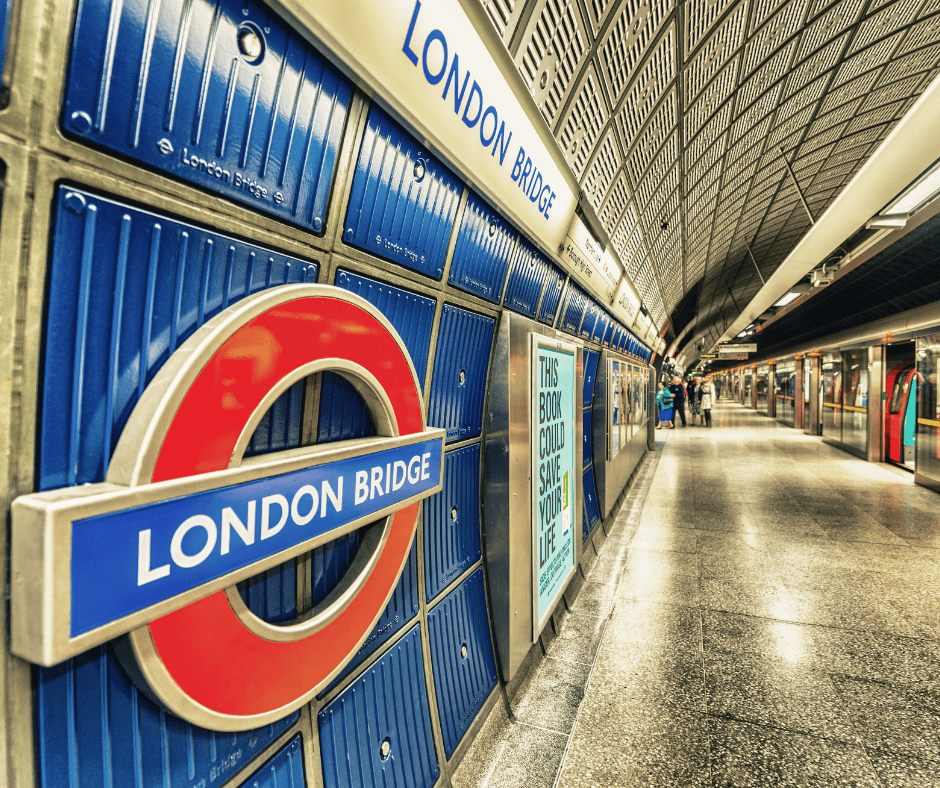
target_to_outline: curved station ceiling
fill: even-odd
[[[694,0],[678,3],[659,0],[485,0],[484,6],[629,276],[656,324],[685,345],[713,344],[728,330],[764,284],[860,170],[936,75],[940,56],[940,0]],[[853,235],[860,226],[845,226],[843,240]]]

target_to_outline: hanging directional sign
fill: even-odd
[[[272,722],[301,706],[339,673],[369,635],[394,590],[412,544],[421,500],[442,488],[444,430],[426,428],[420,386],[406,348],[388,321],[367,301],[340,288],[290,284],[248,297],[206,323],[170,357],[144,392],[119,439],[104,483],[22,496],[12,505],[12,653],[49,666],[122,635],[115,648],[132,678],[174,713],[197,725],[215,730],[244,730]],[[378,437],[309,447],[248,459],[243,455],[258,424],[278,397],[298,380],[328,369],[343,375],[357,388],[371,412]],[[234,584],[360,527],[364,531],[357,559],[327,603],[287,626],[271,625],[250,613]]]

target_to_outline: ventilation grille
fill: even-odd
[[[722,136],[719,140],[709,148],[705,155],[701,157],[693,167],[687,170],[686,177],[686,184],[691,186],[693,190],[705,174],[715,169],[714,165],[721,160],[725,149],[726,137]]]
[[[865,0],[843,0],[818,18],[804,30],[797,60],[801,60],[818,49],[843,31],[855,24],[865,5]]]
[[[698,101],[685,113],[685,127],[686,139],[691,139],[718,107],[722,106],[733,91],[735,84],[738,59],[736,57],[711,84]],[[731,101],[726,106],[730,113]],[[728,125],[726,120],[722,127]]]
[[[916,49],[936,43],[940,38],[940,15],[916,24],[910,31],[902,46],[899,50],[899,54],[906,54]]]
[[[640,72],[628,94],[624,104],[618,115],[618,123],[625,145],[631,147],[637,134],[661,96],[675,76],[675,25],[671,24],[660,43],[654,50],[646,65]]]
[[[877,73],[868,73],[827,94],[820,107],[820,114],[827,113],[833,109],[858,97],[869,93],[877,77]]]
[[[755,103],[750,106],[735,122],[731,130],[731,143],[734,144],[756,124],[773,110],[777,104],[777,100],[781,90],[779,84],[765,94]]]
[[[649,201],[654,191],[673,166],[678,156],[678,133],[674,131],[661,152],[652,163],[646,176],[636,179],[637,183],[635,189],[639,204],[645,206]],[[676,171],[672,168],[671,172],[675,175]]]
[[[876,40],[883,38],[908,25],[913,19],[922,0],[901,0],[901,2],[895,2],[889,7],[867,18],[859,27],[853,40],[850,52],[857,52]]]
[[[688,0],[686,4],[686,23],[685,49],[686,53],[692,53],[710,29],[714,23],[731,3],[731,0]]]
[[[508,44],[524,3],[517,3],[513,0],[490,0],[483,3],[488,15],[504,44]]]
[[[631,177],[637,182],[668,134],[678,123],[676,96],[676,89],[672,88],[641,135],[629,162]]]
[[[621,164],[621,160],[613,128],[611,126],[606,134],[582,185],[584,192],[595,212],[599,213],[601,204],[606,196],[615,175]]]
[[[747,18],[748,2],[744,0],[706,43],[684,71],[684,79],[686,86],[686,103],[690,104],[698,95],[708,82],[740,47],[744,35]]]
[[[604,77],[613,106],[618,103],[639,61],[672,5],[671,0],[626,0],[605,35],[597,54],[600,70]]]
[[[744,50],[743,69],[744,74],[749,74],[781,47],[787,40],[801,29],[806,8],[806,0],[797,0],[788,4],[778,13],[752,38],[748,42]],[[786,48],[788,52],[793,50],[792,45]]]
[[[855,55],[843,62],[833,82],[834,87],[849,81],[865,72],[882,66],[888,59],[899,41],[903,37],[904,33],[896,33],[894,36],[870,47]]]
[[[565,101],[572,81],[579,70],[586,53],[587,39],[575,2],[563,0],[546,0],[539,11],[533,14],[526,31],[517,64],[526,85],[533,94],[543,115],[551,126]],[[541,87],[542,74],[547,74],[545,88]]]
[[[603,207],[599,213],[601,223],[608,235],[613,236],[618,222],[629,199],[626,174],[622,170],[617,177],[614,185]]]
[[[605,104],[593,66],[589,66],[576,96],[560,128],[558,137],[559,145],[579,182],[590,158],[599,134],[607,120],[607,112]]]

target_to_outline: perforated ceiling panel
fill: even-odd
[[[803,195],[816,219],[847,185],[940,69],[940,0],[583,0],[481,0],[540,108],[614,251],[660,330],[689,289],[696,287],[695,315],[697,330],[686,341],[720,334],[812,225],[799,195]]]

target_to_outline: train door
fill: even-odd
[[[885,456],[888,461],[914,469],[916,418],[916,373],[913,362],[906,361],[893,367],[887,375],[886,384],[887,397],[885,419]]]
[[[807,434],[816,435],[821,434],[821,402],[822,398],[820,368],[820,360],[818,356],[804,359],[803,389],[804,393],[804,430]]]

